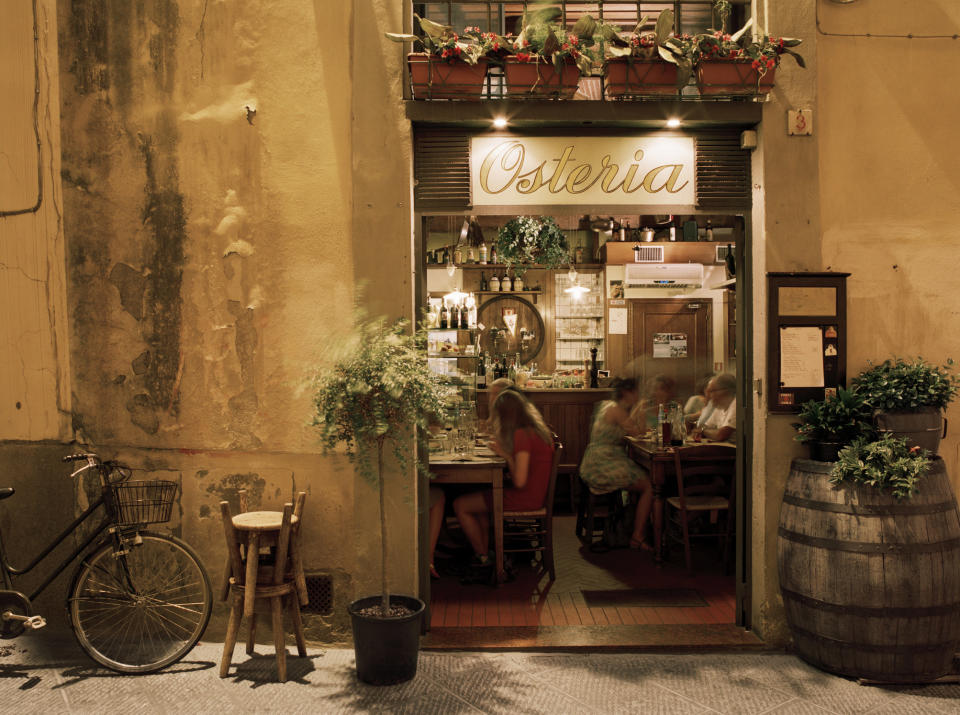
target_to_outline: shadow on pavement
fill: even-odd
[[[228,678],[237,683],[250,682],[252,688],[257,688],[263,685],[277,683],[276,656],[272,653],[260,655],[255,653],[246,660],[239,662],[233,661]],[[322,658],[324,654],[320,653],[303,657],[293,656],[288,653],[286,661],[287,673],[286,684],[295,683],[303,685],[309,685],[308,675],[315,670],[314,659]]]

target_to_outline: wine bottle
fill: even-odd
[[[491,256],[490,261],[493,265],[498,263],[498,255],[497,250],[495,245],[491,249],[490,254]]]
[[[479,261],[481,265],[486,265],[488,261],[488,248],[486,242],[481,242],[479,249]]]
[[[481,272],[480,289],[481,292],[485,292],[488,291],[488,285],[483,272]],[[485,258],[486,258],[485,254],[482,254],[484,259],[480,262],[485,265],[486,261]]]
[[[478,359],[476,371],[476,385],[477,389],[482,389],[486,387],[486,369],[483,352],[481,351]]]
[[[459,328],[465,330],[469,328],[469,315],[470,311],[465,304],[460,311],[460,315]]]
[[[450,307],[449,328],[452,329],[457,329],[459,326],[460,314],[460,310],[457,304],[455,303]]]
[[[706,233],[705,237],[706,241],[714,241],[714,233],[712,225],[712,221],[708,218],[706,228]]]
[[[440,329],[447,329],[449,316],[448,310],[445,303],[444,303],[440,311],[439,326]]]

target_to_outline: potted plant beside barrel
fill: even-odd
[[[415,51],[408,54],[408,61],[413,99],[459,99],[475,101],[480,100],[490,58],[508,50],[508,42],[494,33],[482,33],[478,27],[467,27],[460,34],[451,27],[414,15],[414,21],[420,26],[421,34],[385,33],[388,38],[397,42],[412,44]]]
[[[853,389],[860,394],[873,406],[875,422],[879,430],[905,438],[910,446],[920,446],[934,454],[938,452],[940,440],[946,436],[947,421],[942,412],[957,394],[960,378],[952,373],[953,361],[949,360],[941,367],[926,362],[919,357],[911,361],[898,358],[872,366],[852,380]]]
[[[409,480],[411,466],[416,464],[414,437],[416,428],[426,428],[429,422],[442,419],[445,389],[427,364],[423,336],[412,334],[405,320],[389,326],[383,319],[369,320],[358,308],[353,329],[344,340],[331,342],[326,367],[319,372],[316,383],[314,424],[319,428],[325,453],[342,445],[360,475],[378,490],[381,551],[381,594],[359,599],[350,604],[358,679],[368,683],[382,685],[407,681],[416,675],[423,601],[412,596],[392,594],[388,578],[389,546],[385,500],[386,480]]]
[[[590,75],[593,69],[596,22],[590,15],[582,15],[570,31],[552,24],[560,16],[560,8],[551,7],[524,14],[521,31],[513,42],[511,54],[504,58],[505,83],[508,94],[512,97],[562,98],[569,99],[576,93],[581,75]]]
[[[784,491],[777,541],[780,589],[796,652],[809,662],[833,673],[884,682],[927,682],[949,673],[960,639],[960,518],[943,461],[891,434],[882,434],[879,438],[861,437],[840,451],[838,461],[830,463],[795,458]]]
[[[692,63],[688,49],[692,38],[686,35],[679,37],[673,36],[674,14],[672,10],[665,8],[660,12],[653,30],[649,30],[647,18],[643,17],[632,32],[624,36],[615,25],[602,25],[600,34],[606,42],[607,57],[604,62],[605,92],[608,97],[659,96],[677,95],[688,82],[692,73]]]
[[[873,431],[871,407],[861,394],[853,391],[838,388],[835,392],[821,401],[809,401],[802,406],[799,416],[799,422],[792,426],[798,431],[795,440],[809,445],[811,459],[824,462],[833,462],[837,460],[839,452],[842,448],[860,437],[871,435]]]

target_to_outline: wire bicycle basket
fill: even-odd
[[[160,523],[169,521],[179,485],[175,482],[163,480],[146,480],[111,484],[117,515],[118,525],[130,525]]]

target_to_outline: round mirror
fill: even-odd
[[[544,341],[544,322],[537,308],[525,298],[514,295],[494,296],[483,304],[478,311],[478,322],[486,326],[480,336],[480,348],[492,357],[520,355],[520,364],[525,364],[532,360],[542,349]]]

